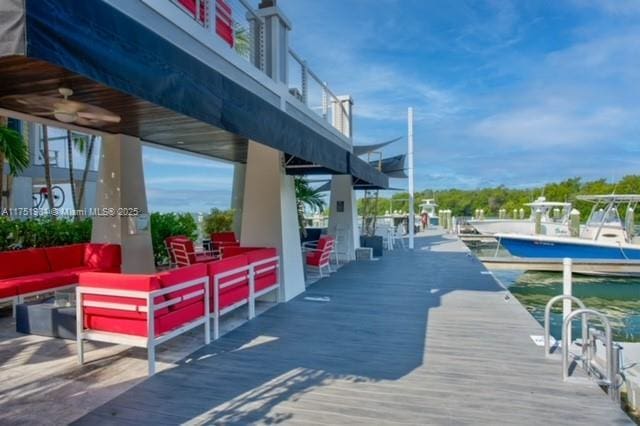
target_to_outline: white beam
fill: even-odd
[[[409,106],[408,111],[408,175],[409,209],[409,248],[414,250],[414,237],[415,227],[414,223],[415,219],[414,208],[414,162],[413,153],[414,149],[413,132],[413,108]]]

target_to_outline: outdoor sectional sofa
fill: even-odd
[[[121,267],[121,249],[119,245],[111,244],[84,243],[55,247],[33,248],[21,250],[0,252],[0,302],[12,300],[15,308],[16,304],[21,303],[25,297],[32,296],[74,286],[78,283],[78,275],[83,272],[92,272],[96,271],[118,273]]]
[[[148,371],[150,375],[155,373],[155,347],[160,344],[200,325],[205,325],[205,344],[210,340],[209,319],[213,318],[215,340],[219,337],[219,317],[243,305],[248,305],[248,319],[255,317],[255,302],[257,298],[279,287],[278,275],[279,259],[275,249],[265,248],[238,248],[235,255],[206,263],[201,263],[151,275],[112,274],[106,273],[88,273],[80,275],[80,284],[77,288],[77,337],[79,360],[84,363],[83,340],[101,341],[147,348],[148,356]]]

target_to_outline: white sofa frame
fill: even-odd
[[[212,316],[214,322],[213,331],[213,337],[216,341],[219,337],[219,322],[221,316],[236,309],[248,303],[248,319],[253,319],[255,316],[255,302],[257,298],[279,288],[279,269],[280,265],[278,256],[269,258],[254,262],[246,266],[240,267],[214,275],[213,290],[215,295]],[[219,306],[220,296],[220,291],[226,288],[248,279],[249,285],[249,293],[248,297],[237,302],[222,309]],[[275,269],[277,280],[275,284],[257,292],[255,290],[255,278],[256,274],[270,271]],[[239,274],[244,274],[223,284],[220,283],[221,280]],[[267,265],[267,264],[275,262],[275,265]]]

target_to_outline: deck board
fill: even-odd
[[[417,240],[416,252],[397,250],[377,261],[352,263],[310,287],[305,294],[285,304],[281,304],[187,357],[178,367],[160,372],[78,420],[77,424],[115,423],[157,424],[174,423],[269,424],[284,422],[297,424],[628,424],[631,420],[594,385],[562,383],[559,361],[545,360],[542,348],[535,346],[528,335],[543,333],[539,324],[493,279],[457,239],[435,235]],[[307,301],[304,296],[330,296],[330,303]]]

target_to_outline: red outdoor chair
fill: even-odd
[[[324,269],[328,269],[329,273],[333,272],[331,265],[331,258],[333,254],[335,245],[335,239],[331,236],[323,236],[316,242],[305,243],[303,247],[305,255],[305,262],[308,269],[316,269],[321,277],[325,276],[323,272]]]
[[[188,238],[173,238],[170,242],[170,247],[174,257],[176,266],[181,267],[202,263],[210,262],[219,259],[219,256],[212,252],[208,252],[196,253],[193,241]]]
[[[240,243],[237,239],[235,233],[231,231],[226,232],[222,232],[212,233],[211,235],[212,249],[219,251],[223,256],[224,254],[223,252],[226,247],[239,247]]]

